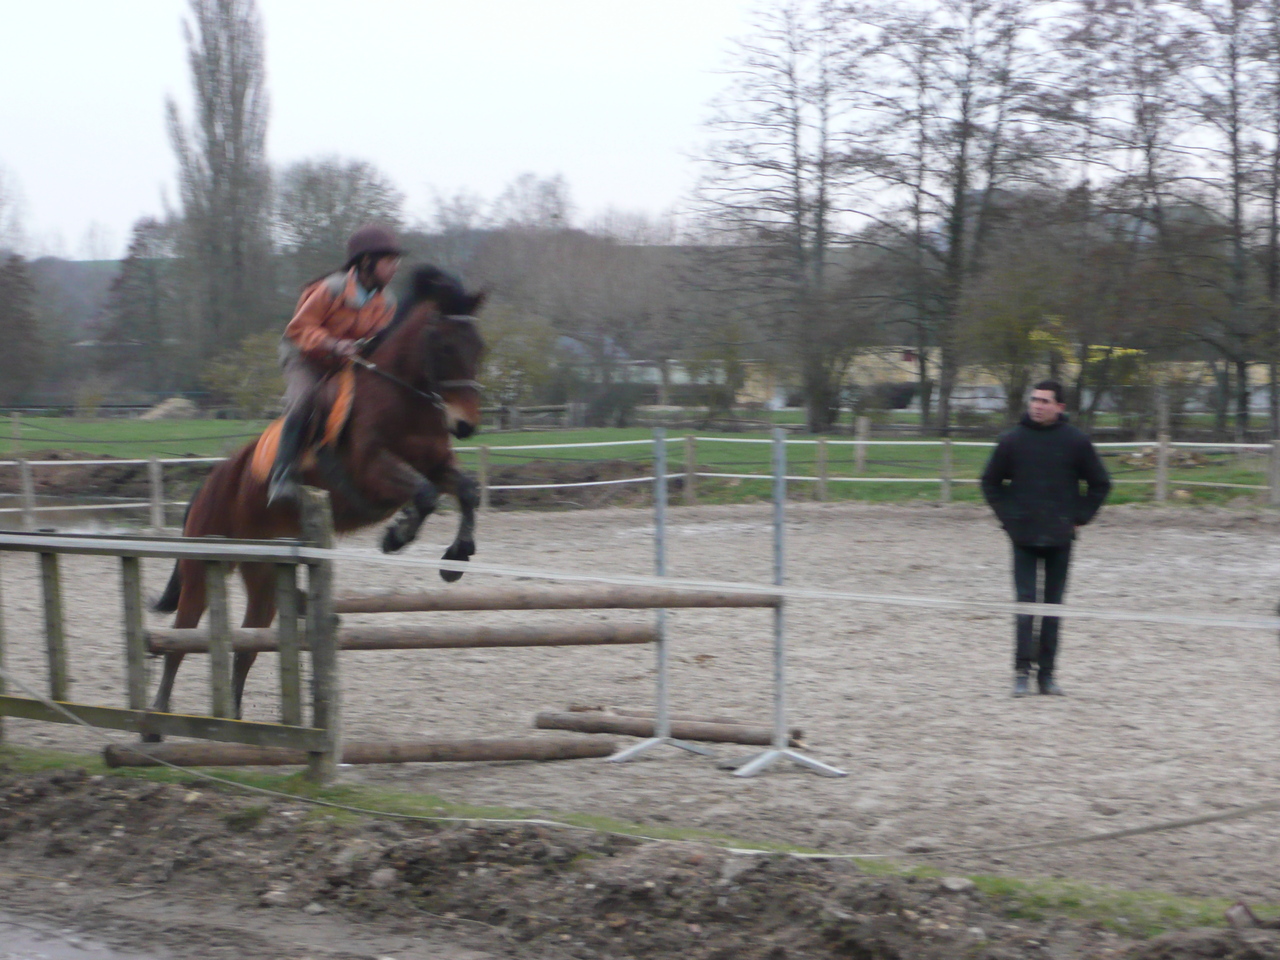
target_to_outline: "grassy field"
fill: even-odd
[[[1,431],[0,456],[44,454],[138,458],[224,455],[251,439],[264,426],[263,422],[223,420],[152,421],[23,417],[19,444],[15,444],[10,430]],[[942,447],[904,440],[868,447],[862,478],[855,482],[837,478],[855,476],[855,448],[840,436],[827,442],[828,498],[882,501],[933,500],[940,496],[938,482],[899,482],[937,478],[941,472]],[[464,467],[475,469],[480,445],[489,447],[492,468],[531,462],[622,460],[645,464],[653,462],[651,441],[625,446],[535,450],[507,449],[534,445],[653,440],[648,428],[592,429],[483,434],[457,445]],[[1266,502],[1266,491],[1199,485],[1209,483],[1266,485],[1268,460],[1264,452],[1208,451],[1199,452],[1193,462],[1170,469],[1170,486],[1176,502],[1223,503],[1239,500]],[[712,438],[766,440],[768,433],[699,432],[696,455],[699,471],[721,473],[769,473],[769,444],[718,442]],[[1154,464],[1133,456],[1131,449],[1104,448],[1104,461],[1117,483],[1111,502],[1148,502],[1153,496]],[[699,478],[697,488],[700,502],[739,502],[768,498],[771,488],[768,480]],[[954,500],[975,501],[981,497],[975,482],[989,454],[989,446],[958,446],[953,447]],[[788,448],[788,473],[794,477],[817,476],[819,448],[812,438],[793,433]],[[683,472],[685,464],[684,431],[670,431],[668,449],[670,473]],[[793,479],[789,494],[799,500],[815,497],[817,484]]]

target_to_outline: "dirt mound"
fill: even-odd
[[[313,808],[289,801],[260,802],[207,789],[63,772],[28,776],[0,773],[0,852],[8,881],[0,886],[0,905],[78,890],[98,893],[120,888],[195,901],[229,898],[243,907],[272,907],[281,924],[301,911],[396,930],[477,930],[491,948],[518,955],[697,960],[783,960],[802,957],[876,960],[1031,957],[1172,960],[1209,957],[1262,960],[1280,959],[1280,935],[1273,931],[1192,931],[1137,945],[1094,925],[1064,920],[1018,921],[962,878],[871,877],[847,861],[815,862],[780,856],[737,855],[704,844],[643,842],[600,834],[521,824],[338,822]],[[201,945],[200,911],[192,909],[192,945]]]

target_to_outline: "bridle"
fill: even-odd
[[[362,355],[363,349],[374,346],[379,339],[376,334],[371,343],[367,343],[350,358],[356,366],[375,374],[430,403],[443,412],[445,408],[445,402],[439,391],[453,389],[472,389],[478,392],[484,390],[481,382],[471,379],[458,379],[437,381],[430,384],[434,389],[424,391],[402,379],[384,370]],[[475,324],[475,318],[470,315],[445,315],[445,319],[466,320]]]

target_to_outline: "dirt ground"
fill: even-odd
[[[1091,621],[1066,621],[1058,673],[1069,697],[1010,699],[1011,626],[1003,616],[807,601],[789,606],[791,721],[804,728],[808,753],[851,772],[840,780],[779,767],[749,782],[732,778],[709,761],[667,749],[634,763],[491,764],[353,768],[344,776],[465,801],[710,829],[742,838],[785,841],[833,853],[894,854],[954,872],[1066,877],[1143,890],[1280,902],[1280,815],[1271,814],[1113,842],[1005,855],[929,856],[951,845],[990,846],[1070,837],[1213,812],[1280,796],[1280,651],[1272,633]],[[504,735],[527,731],[534,712],[573,703],[643,706],[652,701],[652,652],[644,647],[349,654],[344,661],[344,719],[350,739]],[[1120,507],[1106,510],[1078,544],[1068,599],[1095,608],[1270,615],[1280,592],[1280,518],[1238,510]],[[788,513],[788,579],[793,584],[884,593],[1006,600],[1010,596],[1008,545],[985,511],[977,506],[797,504]],[[766,611],[671,612],[673,709],[766,722],[769,715],[770,625]],[[611,509],[566,513],[495,513],[482,518],[477,561],[582,572],[652,572],[652,530],[646,509]],[[117,572],[107,560],[68,558],[63,582],[78,585],[67,611],[74,699],[118,703],[124,690]],[[765,581],[770,573],[769,507],[759,506],[671,508],[670,575]],[[0,558],[10,669],[28,682],[44,684],[36,563],[28,557]],[[337,575],[344,588],[409,588],[439,584],[430,570],[343,562]],[[22,745],[95,749],[112,736],[10,720],[8,739]],[[382,615],[368,622],[519,622],[574,619],[573,613]],[[265,657],[250,679],[245,717],[269,719],[275,711],[273,664]],[[175,710],[207,703],[207,669],[193,657],[180,675]],[[438,556],[452,532],[452,517],[433,518],[409,555]],[[149,591],[158,593],[169,571],[159,563],[143,564]],[[576,618],[644,619],[644,614],[587,611]],[[373,554],[371,533],[350,538],[343,546]]]

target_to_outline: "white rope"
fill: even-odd
[[[547,450],[554,449],[616,447],[621,446],[652,445],[654,441],[650,439],[551,444],[519,445],[489,445],[490,454],[511,450]],[[480,446],[454,447],[456,452],[479,450]],[[669,442],[682,438],[668,438]]]
[[[1025,614],[1094,620],[1155,623],[1187,626],[1272,631],[1280,631],[1280,616],[1241,616],[1227,617],[1147,611],[1117,611],[1064,605],[879,594],[728,581],[699,580],[624,574],[600,575],[431,559],[424,557],[393,556],[347,549],[324,550],[301,546],[296,552],[299,560],[318,559],[341,560],[379,565],[419,567],[513,578],[658,587],[692,591],[714,591],[753,596],[782,597],[788,600],[815,600],[1000,614]]]
[[[553,489],[615,485],[652,482],[655,477],[649,476],[600,481],[595,481],[564,483],[536,484],[506,485],[491,485],[487,488],[491,491],[508,491]]]
[[[80,505],[48,506],[38,506],[31,508],[29,512],[36,513],[48,512],[95,511],[130,509],[136,509],[150,506],[149,500],[124,503],[111,503]],[[21,507],[0,508],[0,514],[14,514],[28,512],[27,508]]]

